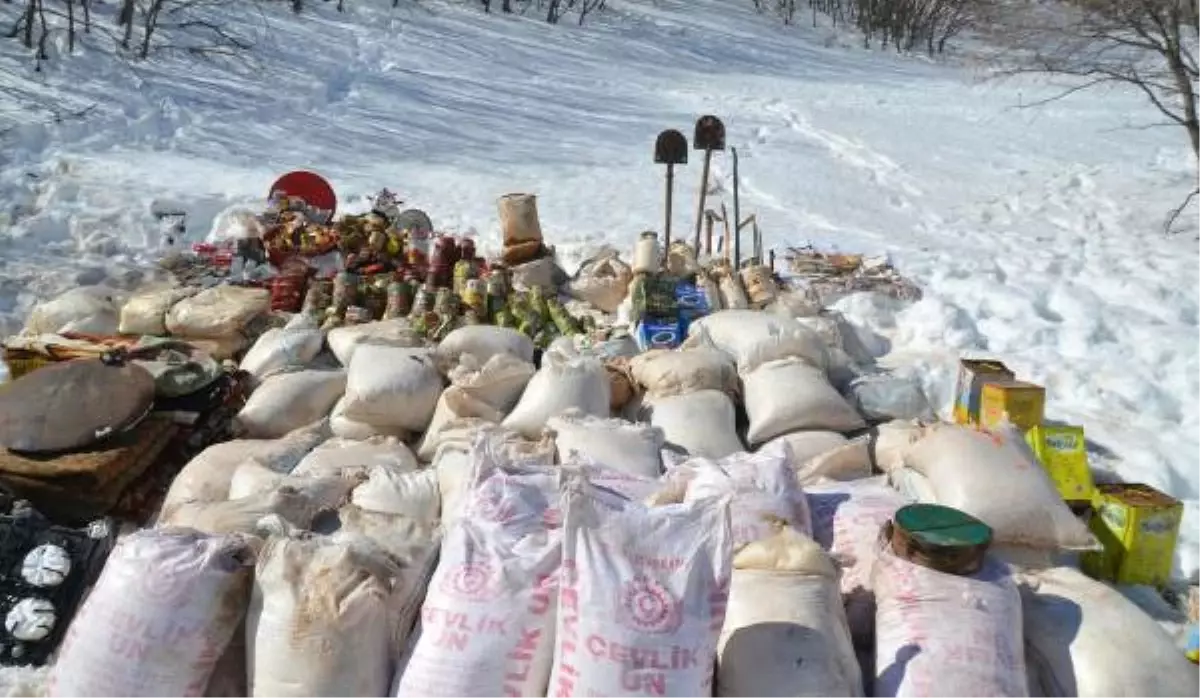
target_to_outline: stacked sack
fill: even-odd
[[[1016,435],[889,421],[864,434],[867,420],[830,384],[838,343],[785,315],[727,309],[695,321],[685,347],[633,355],[626,371],[641,395],[627,410],[616,409],[609,348],[552,345],[536,363],[530,338],[510,328],[467,325],[432,347],[402,319],[324,330],[301,317],[263,335],[241,362],[254,390],[237,419],[243,438],[205,449],[173,481],[155,528],[125,538],[75,624],[53,673],[52,696],[99,688],[107,694],[258,695],[873,695],[1162,693],[1194,688],[1195,672],[1182,673],[1152,621],[1111,597],[1111,588],[1047,564],[1092,542]],[[942,503],[973,515],[992,527],[997,546],[977,575],[947,575],[901,558],[880,540],[880,530],[913,500]],[[1136,639],[1125,663],[1105,656],[1101,639],[1120,624]],[[139,588],[137,609],[121,609],[128,588]]]

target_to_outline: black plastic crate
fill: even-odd
[[[116,523],[110,519],[100,519],[80,529],[55,525],[23,501],[5,507],[6,514],[0,515],[0,616],[4,621],[0,634],[0,665],[43,665],[58,647],[87,590],[95,581],[116,540]]]

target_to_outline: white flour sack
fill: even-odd
[[[369,424],[400,428],[415,432],[424,431],[429,424],[443,386],[441,377],[434,366],[432,354],[426,349],[411,349],[370,344],[363,344],[356,349],[347,374],[345,396],[341,406],[342,416]]]
[[[789,527],[777,526],[775,534],[746,546],[735,556],[727,611],[718,646],[716,696],[863,696],[862,676],[846,623],[834,565],[813,540]]]
[[[220,285],[202,291],[178,302],[171,307],[165,318],[165,326],[172,335],[183,337],[218,339],[228,337],[242,331],[253,319],[270,311],[270,293],[265,289]]]
[[[338,437],[350,440],[366,440],[376,437],[391,437],[404,441],[409,440],[412,436],[408,430],[398,427],[372,425],[346,417],[344,413],[344,404],[345,400],[344,395],[334,406],[329,418],[329,424],[331,432]]]
[[[870,646],[874,635],[875,619],[875,601],[871,583],[871,575],[878,549],[878,541],[881,529],[894,515],[899,508],[909,503],[907,499],[887,485],[885,478],[881,476],[857,481],[816,483],[806,486],[812,519],[814,538],[841,567],[840,588],[844,598],[848,623],[857,645]]]
[[[583,478],[569,478],[564,490],[566,513],[562,576],[554,664],[549,696],[711,696],[717,642],[725,616],[732,555],[728,498],[650,508],[593,488]]]
[[[527,441],[517,433],[499,426],[468,419],[455,421],[443,431],[443,441],[436,453],[432,467],[437,473],[438,487],[441,498],[441,517],[444,525],[448,525],[462,515],[466,500],[470,495],[480,473],[474,453],[474,444],[480,434],[488,434],[492,456],[484,464],[497,462],[550,467],[554,461],[553,443]]]
[[[685,394],[699,390],[716,390],[728,393],[736,391],[738,387],[738,378],[732,359],[725,353],[713,347],[699,346],[694,348],[670,350],[651,349],[630,359],[630,372],[650,397],[663,397]]]
[[[257,387],[236,417],[236,421],[247,437],[264,439],[279,438],[291,431],[326,417],[346,389],[346,373],[341,370],[301,370],[271,376]]]
[[[848,443],[848,439],[839,433],[830,431],[799,431],[777,437],[766,444],[761,448],[766,448],[777,443],[785,444],[790,451],[793,464],[799,467],[816,457],[827,453]]]
[[[155,529],[136,532],[118,541],[96,584],[71,625],[50,675],[48,696],[202,696],[215,665],[243,618],[249,593],[254,553],[250,539],[235,535],[213,536],[186,529]]]
[[[273,373],[291,367],[303,367],[309,364],[321,350],[324,344],[325,336],[314,320],[303,315],[296,315],[285,327],[268,329],[256,341],[241,361],[239,368],[249,373],[257,381],[264,379]]]
[[[472,473],[461,511],[464,518],[487,524],[499,525],[510,531],[539,530],[546,527],[557,528],[561,526],[562,516],[559,492],[560,468],[536,457],[515,457],[505,452],[503,441],[493,431],[485,431],[478,435],[471,451]]]
[[[1110,696],[1194,696],[1200,693],[1200,675],[1157,622],[1113,588],[1087,577],[1075,569],[1061,567],[1021,576],[1021,594],[1028,663],[1049,695],[1089,697]]]
[[[417,471],[401,472],[382,466],[373,466],[369,471],[368,479],[354,489],[350,499],[354,504],[366,510],[406,516],[419,521],[428,522],[437,522],[440,512],[440,498],[437,472],[433,468]]]
[[[318,510],[338,506],[348,497],[351,490],[367,478],[367,470],[326,473],[310,475],[296,473],[285,475],[275,472],[254,459],[248,459],[237,468],[231,481],[229,491],[229,501],[237,500],[275,491],[282,487],[290,487],[305,493],[312,498]]]
[[[910,449],[905,459],[907,465],[928,478],[938,504],[955,508],[978,518],[993,529],[996,543],[1039,548],[1084,549],[1095,546],[1095,541],[1084,524],[1077,519],[1063,501],[1046,471],[1041,467],[1019,433],[1011,427],[988,433],[956,425],[938,424]]]
[[[399,666],[393,696],[546,696],[553,651],[558,575],[562,552],[561,530],[552,531],[542,527],[517,530],[465,518],[449,529],[443,542],[440,559],[420,613],[420,623]]]
[[[458,365],[451,369],[447,375],[452,385],[462,390],[464,394],[493,408],[505,415],[514,408],[526,386],[536,371],[533,363],[506,353],[495,355],[483,362],[470,353],[460,356]]]
[[[501,424],[530,438],[537,438],[549,418],[563,413],[573,407],[587,414],[607,417],[610,413],[610,380],[604,366],[599,360],[589,357],[568,358],[555,352],[543,355],[542,366],[529,382],[517,405]]]
[[[736,431],[736,416],[733,402],[725,393],[714,390],[704,390],[682,395],[652,399],[647,402],[650,423],[663,431],[666,443],[685,450],[689,455],[708,458],[720,458],[746,450]]]
[[[742,374],[745,409],[750,422],[746,439],[754,446],[789,432],[803,430],[819,430],[845,432],[863,428],[866,424],[861,415],[830,385],[822,369],[813,366],[801,359],[789,358],[762,363],[752,371]]]
[[[720,310],[691,323],[688,332],[689,338],[698,337],[701,344],[709,343],[735,359],[739,373],[746,373],[769,361],[793,357],[799,358],[823,371],[827,364],[827,354],[823,340],[816,332],[792,318],[751,310]]]
[[[337,437],[327,440],[303,458],[293,471],[293,475],[320,476],[342,475],[358,472],[367,472],[371,467],[379,466],[399,472],[408,472],[418,468],[418,462],[410,448],[398,438],[385,436],[375,436],[360,440],[355,440]]]
[[[424,337],[413,330],[407,319],[391,319],[335,328],[329,331],[327,341],[331,351],[343,367],[349,367],[354,353],[361,344],[372,344],[406,348],[424,346]]]
[[[307,453],[329,437],[324,423],[318,422],[293,431],[281,438],[272,440],[240,439],[211,445],[188,462],[172,482],[161,509],[165,514],[184,502],[195,501],[209,502],[229,499],[232,478],[242,464],[251,459],[281,474],[291,472]]]
[[[424,461],[431,460],[442,442],[443,430],[450,424],[462,419],[477,419],[490,423],[497,424],[504,419],[504,414],[486,403],[475,398],[458,386],[451,385],[439,397],[433,416],[417,449],[417,456]]]
[[[685,463],[694,473],[688,483],[684,502],[690,502],[726,495],[731,495],[731,526],[734,549],[771,535],[777,530],[775,522],[782,521],[806,534],[812,531],[811,517],[805,493],[798,485],[791,469],[786,449],[781,445],[754,454],[744,453],[734,454],[718,461],[692,459]]]
[[[276,514],[289,523],[306,529],[318,509],[316,498],[294,487],[284,486],[272,491],[223,502],[187,502],[175,508],[160,519],[159,526],[184,527],[212,534],[238,533],[253,534],[259,521],[269,514]],[[348,493],[350,488],[346,485],[341,491]]]
[[[978,574],[965,576],[946,574],[903,560],[886,550],[879,550],[872,577],[877,604],[874,696],[1028,696],[1022,630],[1021,599],[1008,567],[989,556]]]
[[[436,355],[438,366],[447,373],[459,364],[462,355],[470,354],[476,362],[485,363],[498,354],[507,354],[528,363],[533,362],[534,348],[532,340],[524,334],[514,329],[487,325],[473,325],[458,328],[449,333],[437,346]]]
[[[662,471],[660,451],[664,443],[664,435],[661,429],[651,425],[630,423],[619,419],[608,419],[584,414],[577,410],[570,410],[547,421],[547,427],[554,435],[559,461],[565,462],[575,455],[617,471],[649,478],[657,478]]]
[[[401,571],[375,546],[355,545],[353,540],[321,537],[297,539],[274,536],[268,540],[259,557],[247,621],[248,669],[252,696],[386,696],[391,675],[401,603],[397,596]]]

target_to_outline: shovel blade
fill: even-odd
[[[724,150],[726,146],[725,127],[720,119],[712,115],[704,115],[696,121],[692,146],[697,150]]]
[[[686,137],[679,131],[672,129],[668,129],[659,133],[655,141],[654,158],[655,163],[674,165],[687,163],[688,149]]]

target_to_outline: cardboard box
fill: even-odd
[[[1183,511],[1181,502],[1147,485],[1122,483],[1097,486],[1094,504],[1096,512],[1090,523],[1090,529],[1104,547],[1103,552],[1088,552],[1081,557],[1081,564],[1084,572],[1096,578],[1121,584],[1164,586],[1169,579]]]
[[[684,338],[684,332],[680,320],[674,317],[648,316],[642,319],[635,328],[635,340],[642,351],[648,351],[652,349],[670,349],[677,348],[682,342]]]
[[[1015,379],[1015,374],[999,361],[966,359],[961,360],[957,380],[953,413],[954,421],[959,424],[972,424],[979,422],[979,411],[982,386],[989,381]]]
[[[1029,430],[1026,435],[1026,441],[1050,476],[1064,500],[1070,504],[1081,505],[1090,504],[1094,497],[1095,486],[1088,462],[1084,429],[1077,426],[1042,426],[1038,425]]]
[[[980,394],[979,423],[983,428],[990,429],[1002,423],[1006,415],[1011,423],[1023,432],[1041,424],[1044,416],[1045,390],[1042,386],[1022,381],[1010,380],[1000,380],[983,383]]]

